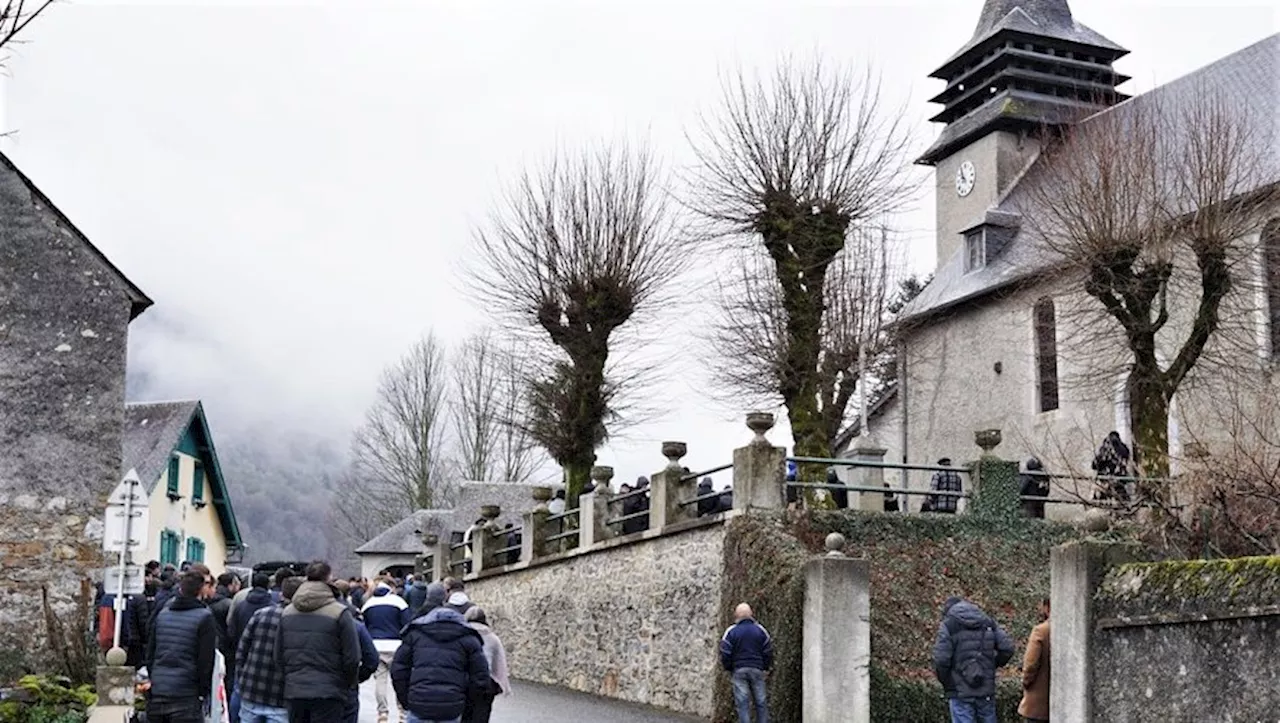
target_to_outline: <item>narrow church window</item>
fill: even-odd
[[[1036,303],[1033,311],[1036,351],[1037,373],[1037,395],[1038,411],[1043,412],[1059,409],[1058,374],[1056,344],[1056,327],[1055,308],[1051,298],[1043,298]]]
[[[1272,359],[1280,358],[1280,219],[1273,219],[1263,228],[1261,240],[1263,255],[1265,285],[1267,297],[1268,329],[1270,345],[1270,355]]]
[[[965,234],[965,272],[967,273],[980,268],[985,265],[985,251],[983,233],[983,229],[976,229]]]

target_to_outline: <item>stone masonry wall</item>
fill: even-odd
[[[0,162],[0,677],[14,674],[26,665],[52,665],[54,670],[76,673],[85,660],[77,647],[82,641],[83,606],[92,602],[88,576],[102,565],[100,541],[87,535],[101,526],[102,505],[120,475],[127,332],[131,302],[115,276],[27,186],[7,162]]]
[[[633,543],[623,544],[469,582],[466,587],[471,598],[487,611],[491,623],[507,648],[513,677],[659,706],[708,718],[712,713],[712,682],[716,677],[724,551],[725,527],[719,521]]]
[[[1280,557],[1125,565],[1108,572],[1095,599],[1097,607],[1092,656],[1093,720],[1115,723],[1205,720],[1239,723],[1277,720],[1280,710],[1280,614]]]

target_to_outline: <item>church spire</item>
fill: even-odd
[[[919,160],[930,166],[988,133],[998,130],[1029,130],[1068,123],[1084,114],[1126,99],[1115,87],[1129,78],[1116,73],[1111,65],[1128,51],[1075,20],[1066,0],[986,0],[972,39],[930,76],[947,81],[946,88],[930,101],[945,106],[931,121],[948,124],[938,139]]]

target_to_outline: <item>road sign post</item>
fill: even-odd
[[[138,568],[129,566],[131,549],[141,545],[146,532],[148,499],[144,493],[136,470],[131,469],[109,497],[105,520],[104,549],[119,552],[119,566],[109,573],[104,581],[104,591],[115,587],[114,607],[115,617],[113,648],[108,655],[112,658],[120,658],[124,652],[120,647],[121,627],[126,608],[125,603],[126,597],[142,578]],[[114,574],[116,586],[109,585]]]

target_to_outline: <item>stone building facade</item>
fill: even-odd
[[[80,625],[92,600],[91,574],[104,564],[100,547],[101,517],[106,498],[120,478],[128,324],[152,302],[113,266],[9,160],[0,154],[0,652],[0,667],[10,672],[38,659],[67,668],[83,638]]]
[[[960,463],[973,459],[975,430],[1000,428],[1004,441],[995,453],[1010,459],[1040,458],[1050,471],[1089,477],[1091,459],[1102,438],[1113,429],[1132,441],[1125,381],[1129,363],[1127,346],[1118,327],[1083,290],[1083,277],[1071,274],[1035,234],[1036,194],[1032,192],[1052,158],[1042,154],[1041,138],[1047,128],[1090,123],[1115,114],[1155,111],[1175,121],[1186,117],[1206,87],[1221,93],[1235,117],[1246,120],[1264,145],[1280,137],[1280,35],[1276,35],[1133,99],[1115,89],[1127,79],[1111,66],[1128,51],[1077,21],[1066,0],[986,0],[974,36],[933,74],[947,85],[933,100],[944,108],[933,120],[946,125],[919,162],[936,168],[937,262],[933,280],[897,319],[902,339],[899,388],[874,431],[882,447],[901,446],[886,459],[927,465],[947,456]],[[1172,401],[1168,433],[1173,471],[1191,447],[1207,450],[1233,439],[1232,425],[1222,418],[1224,393],[1236,393],[1247,376],[1255,399],[1275,395],[1272,371],[1280,314],[1280,258],[1265,259],[1263,250],[1280,242],[1280,221],[1268,225],[1264,208],[1256,227],[1239,238],[1239,248],[1253,250],[1234,269],[1240,278],[1222,311],[1233,336],[1220,329],[1205,357],[1230,358],[1240,375],[1230,381],[1194,370]],[[1166,332],[1158,338],[1159,355],[1166,366],[1186,334],[1196,298],[1177,297]],[[1259,189],[1280,183],[1280,152],[1262,159]],[[1055,495],[1092,494],[1085,479],[1060,486]],[[917,472],[905,476],[910,487],[926,487],[929,473]],[[1172,288],[1197,288],[1198,278],[1186,278]]]

